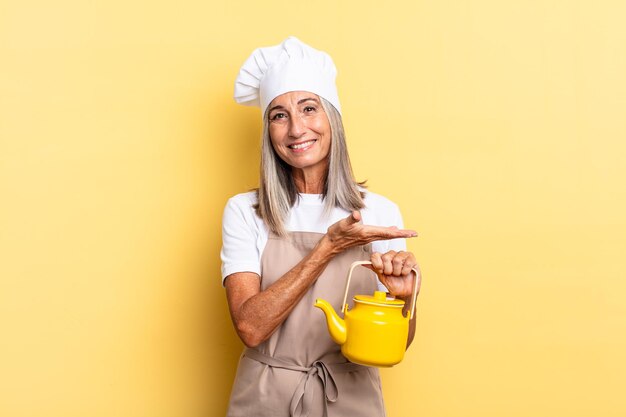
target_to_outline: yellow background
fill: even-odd
[[[356,177],[401,205],[406,225],[421,232],[411,244],[426,277],[419,301],[417,338],[402,364],[381,373],[390,417],[619,416],[626,415],[626,264],[626,4],[622,1],[322,1],[34,1],[0,0],[0,417],[191,417],[224,415],[241,344],[231,327],[219,274],[221,212],[228,197],[256,186],[260,129],[258,109],[236,106],[231,97],[236,71],[255,47],[277,44],[289,34],[331,54],[339,69],[338,84]]]

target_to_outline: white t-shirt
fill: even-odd
[[[256,191],[239,194],[229,199],[224,211],[222,235],[223,243],[221,254],[222,265],[221,270],[223,283],[226,277],[237,272],[252,272],[261,275],[261,257],[269,236],[269,231],[262,219],[257,216],[253,207],[256,202]],[[287,231],[296,231],[326,233],[329,226],[348,216],[351,212],[335,207],[328,217],[323,215],[324,208],[322,196],[318,194],[299,194],[300,197],[290,211],[286,226]],[[377,194],[364,190],[365,195],[364,202],[366,207],[361,212],[363,225],[394,226],[403,229],[403,224],[401,215],[397,205],[386,198]],[[406,250],[405,238],[372,242],[372,251],[382,253],[392,250],[399,251]]]

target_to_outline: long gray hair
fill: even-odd
[[[265,112],[263,119],[261,166],[261,177],[260,186],[257,192],[257,203],[255,207],[257,215],[263,219],[271,231],[280,236],[286,236],[285,223],[289,210],[296,202],[298,194],[291,172],[292,167],[283,161],[277,154],[273,147],[269,133],[269,111]],[[324,213],[329,214],[334,207],[340,207],[348,211],[359,210],[365,207],[359,186],[363,187],[364,183],[357,183],[354,177],[348,154],[343,125],[341,116],[334,106],[319,96],[323,108],[329,120],[331,131],[331,144],[329,154],[329,163],[323,188],[324,208]]]

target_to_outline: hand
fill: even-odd
[[[337,222],[329,227],[326,236],[332,245],[336,254],[351,247],[364,245],[379,240],[386,240],[398,238],[409,238],[417,236],[417,232],[412,230],[400,229],[394,226],[388,227],[364,225],[360,223],[361,219],[361,215],[359,211],[353,211],[348,217]]]
[[[381,282],[389,291],[391,295],[401,298],[407,298],[411,296],[413,291],[414,279],[412,272],[413,267],[420,271],[413,253],[406,251],[397,252],[392,250],[384,254],[373,253],[370,259],[372,263],[371,268],[378,276]]]

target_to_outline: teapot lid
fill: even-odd
[[[369,304],[381,306],[400,307],[404,306],[405,302],[403,300],[393,299],[387,299],[386,293],[381,291],[375,291],[373,296],[371,295],[355,295],[354,300],[365,304]]]

